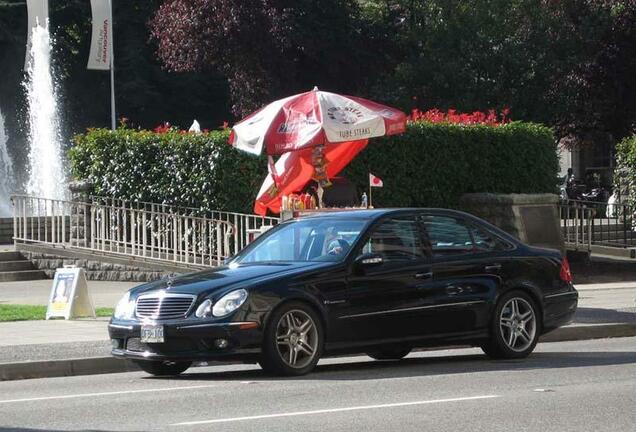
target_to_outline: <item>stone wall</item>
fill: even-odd
[[[156,280],[167,274],[173,272],[162,270],[155,270],[127,265],[90,259],[76,258],[40,252],[23,251],[22,253],[26,258],[33,262],[35,267],[44,271],[49,278],[53,278],[56,269],[68,265],[72,265],[84,268],[86,272],[86,276],[88,280],[114,281],[138,281],[143,282]]]
[[[558,205],[559,197],[554,194],[506,194],[475,193],[463,195],[460,199],[460,209],[484,219],[530,245],[548,247],[564,251],[564,244],[561,230]]]

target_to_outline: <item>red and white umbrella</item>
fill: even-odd
[[[305,148],[299,151],[288,152],[279,158],[275,165],[275,170],[277,174],[277,182],[270,174],[265,178],[257,196],[254,207],[254,213],[265,216],[268,210],[276,214],[280,213],[282,196],[301,191],[311,181],[316,179],[316,168],[312,159],[313,152],[318,149]],[[332,178],[341,172],[357,154],[365,148],[368,143],[367,139],[337,144],[326,145],[320,153],[324,160],[322,165],[328,178]]]
[[[324,144],[364,140],[375,137],[404,133],[406,126],[406,116],[402,111],[358,97],[340,95],[315,89],[314,90],[285,98],[271,103],[234,125],[230,138],[230,144],[237,148],[253,154],[261,154],[265,146],[267,155],[281,155],[287,152]]]

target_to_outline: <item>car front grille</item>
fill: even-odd
[[[147,294],[139,297],[136,303],[136,316],[140,318],[147,318],[156,320],[182,318],[186,316],[192,305],[195,299],[195,296],[184,294],[168,294],[162,293],[160,294]]]

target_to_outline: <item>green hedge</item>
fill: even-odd
[[[473,192],[530,193],[555,192],[558,166],[555,140],[550,129],[540,125],[516,122],[500,126],[440,124],[418,122],[410,124],[404,135],[372,140],[368,146],[345,170],[343,175],[355,182],[361,192],[367,188],[369,171],[383,179],[385,188],[374,190],[374,205],[379,206],[428,206],[453,207],[462,193]],[[122,129],[113,132],[101,129],[94,129],[75,137],[75,146],[69,151],[74,177],[92,180],[96,194],[136,200],[229,211],[252,212],[254,198],[267,171],[266,159],[239,152],[227,144],[228,132],[218,131],[197,135],[174,132],[159,134],[153,132]]]
[[[474,192],[513,193],[555,193],[559,166],[555,139],[550,128],[537,124],[514,122],[499,126],[474,125],[468,126],[456,124],[418,122],[410,124],[405,134],[373,140],[345,171],[344,175],[359,185],[368,184],[367,173],[371,172],[384,180],[384,187],[373,190],[374,203],[381,206],[405,207],[410,206],[455,207],[461,194]]]
[[[95,187],[94,193],[98,195],[197,208],[246,212],[252,212],[253,202],[267,169],[266,157],[257,158],[239,152],[228,144],[228,131],[217,131],[201,134],[182,134],[176,131],[161,133],[121,128],[114,132],[104,129],[91,129],[87,133],[75,136],[74,144],[69,153],[73,177],[92,181]]]
[[[629,204],[633,207],[636,203],[636,134],[623,139],[621,142],[616,145],[616,169],[614,176],[615,187],[618,187],[621,192],[628,192],[627,201],[623,196],[621,199],[623,203]]]

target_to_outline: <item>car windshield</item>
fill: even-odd
[[[289,262],[324,261],[335,262],[343,260],[364,228],[366,221],[359,219],[350,219],[310,217],[282,224],[265,234],[242,252],[232,261],[236,263],[245,263],[283,261]]]

